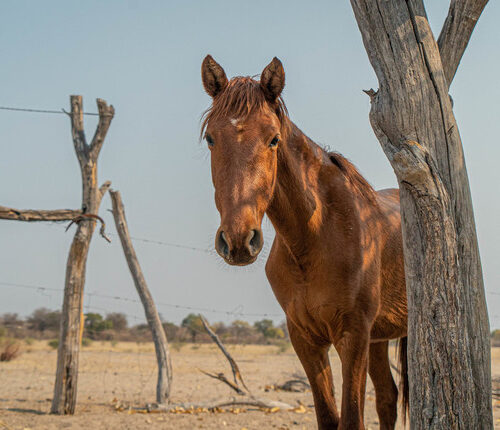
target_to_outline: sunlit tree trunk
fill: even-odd
[[[412,429],[492,429],[489,327],[480,260],[469,185],[460,136],[454,116],[448,89],[473,30],[487,0],[453,0],[438,43],[431,32],[422,0],[350,0],[369,58],[379,81],[379,91],[368,91],[372,104],[370,119],[376,135],[397,176],[400,190],[408,305],[408,343],[410,390],[410,423]]]

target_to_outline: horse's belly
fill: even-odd
[[[405,310],[403,311],[394,311],[390,313],[378,315],[373,324],[370,334],[371,341],[374,342],[394,339],[406,336],[407,330],[407,318]]]

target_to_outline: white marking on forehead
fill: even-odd
[[[233,126],[237,126],[237,125],[239,121],[239,119],[237,118],[233,118],[231,119],[230,120],[230,121]]]

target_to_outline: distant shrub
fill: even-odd
[[[185,344],[184,342],[175,341],[175,342],[170,343],[171,348],[178,352],[180,351]]]
[[[91,345],[92,343],[92,341],[88,338],[83,338],[81,343],[83,347],[87,347]]]
[[[291,346],[290,342],[283,340],[281,340],[277,342],[276,345],[278,349],[278,354],[285,353]]]
[[[118,342],[117,340],[113,340],[110,342],[112,347],[116,347],[118,343]]]
[[[2,341],[0,345],[0,362],[6,362],[11,361],[18,357],[21,353],[20,343],[18,341],[11,339],[7,339]]]
[[[6,336],[7,334],[7,328],[3,326],[0,326],[0,339]]]
[[[56,349],[57,349],[59,345],[59,340],[57,339],[55,339],[50,341],[49,340],[48,344],[51,348]]]
[[[24,342],[28,345],[30,346],[33,345],[34,341],[34,339],[30,337],[28,337],[24,339]]]

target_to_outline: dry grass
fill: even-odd
[[[12,429],[32,428],[49,430],[62,428],[83,429],[176,429],[180,430],[197,429],[219,430],[232,429],[288,429],[307,430],[316,428],[311,391],[293,393],[273,390],[268,386],[280,384],[304,372],[292,349],[282,352],[278,346],[253,345],[228,345],[229,350],[238,363],[248,387],[258,396],[281,401],[294,405],[304,404],[304,408],[294,412],[281,411],[270,413],[248,408],[219,413],[139,414],[127,408],[144,406],[155,399],[156,365],[153,345],[149,343],[122,342],[114,343],[96,341],[81,351],[77,412],[71,417],[49,415],[53,387],[57,352],[49,347],[46,341],[36,341],[24,348],[24,353],[15,361],[0,363],[0,421]],[[234,394],[225,385],[209,378],[199,372],[198,368],[214,373],[219,372],[231,373],[229,366],[216,346],[211,344],[195,345],[185,343],[179,351],[172,348],[174,379],[172,398],[173,403],[192,402],[225,398]],[[369,381],[367,385],[365,420],[366,429],[379,429],[375,408],[375,399],[373,387]],[[330,356],[334,375],[336,396],[340,407],[341,375],[340,361],[334,352]],[[492,372],[495,377],[500,377],[500,348],[492,348]],[[495,401],[494,406],[496,424],[500,427],[500,401]]]

